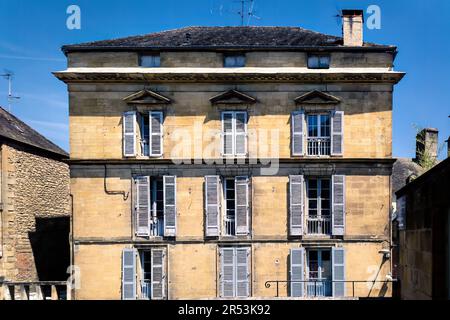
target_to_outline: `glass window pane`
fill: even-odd
[[[233,117],[232,113],[223,113],[223,125],[224,131],[228,132],[232,132],[232,121]]]
[[[320,56],[319,59],[319,64],[320,68],[329,68],[330,62],[330,57],[328,56]]]
[[[320,115],[320,131],[321,131],[320,135],[323,137],[331,136],[330,135],[330,116],[328,115]]]
[[[140,66],[145,67],[160,67],[160,58],[159,54],[155,54],[151,55],[142,55],[140,58]]]
[[[236,115],[236,132],[245,132],[246,116],[247,115],[243,112],[237,112]]]
[[[319,66],[319,57],[317,56],[309,56],[308,59],[308,68],[318,68]]]

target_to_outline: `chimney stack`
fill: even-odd
[[[450,158],[450,135],[447,141],[446,140],[447,144],[447,157]]]
[[[343,42],[344,46],[363,46],[363,31],[364,25],[363,10],[342,10],[342,16]]]
[[[434,128],[425,128],[418,133],[416,137],[416,160],[419,164],[427,155],[432,160],[436,161],[438,153],[438,130]]]

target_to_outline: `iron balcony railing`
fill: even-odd
[[[67,285],[67,281],[46,281],[24,282],[17,282],[5,281],[0,283],[0,300],[70,300],[70,290]]]
[[[304,298],[324,297],[331,296],[332,298],[333,284],[344,283],[344,288],[346,293],[344,297],[350,297],[369,298],[377,285],[385,286],[389,284],[394,284],[399,281],[395,279],[391,280],[362,280],[358,281],[352,280],[349,281],[345,280],[312,279],[311,279],[306,280],[300,280],[296,281],[290,280],[270,280],[265,282],[265,288],[272,288],[272,285],[275,285],[276,293],[275,297],[280,297],[280,285],[284,285],[284,287],[289,287],[294,283],[302,283],[304,287],[303,288]],[[366,285],[366,289],[357,288],[358,285]]]
[[[327,216],[311,216],[311,215],[307,217],[307,231],[309,235],[331,235],[331,217]]]
[[[224,222],[225,224],[225,235],[228,236],[234,236],[235,234],[235,219],[233,218],[225,218]]]
[[[143,280],[141,283],[141,299],[143,299],[147,300],[151,298],[151,281],[149,280]]]
[[[307,145],[308,155],[318,156],[325,155],[330,155],[330,141],[331,141],[330,137],[308,137],[307,140]]]
[[[163,224],[164,226],[163,219],[161,219],[154,217],[151,222],[150,225],[150,235],[153,236],[160,236],[160,237],[164,236],[164,229]]]

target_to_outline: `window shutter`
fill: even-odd
[[[164,249],[152,249],[151,252],[151,298],[156,300],[157,299],[165,299],[165,266],[164,262],[165,258],[165,254]]]
[[[247,113],[245,112],[235,112],[235,155],[240,156],[245,156],[247,153]]]
[[[345,280],[345,252],[344,248],[332,248],[332,260],[333,268],[332,272],[333,288],[333,297],[344,297],[345,295]]]
[[[292,119],[291,123],[292,129],[292,154],[296,156],[300,156],[304,155],[305,148],[304,147],[304,130],[305,116],[303,111],[293,112],[291,119]]]
[[[290,251],[290,297],[304,297],[304,283],[302,282],[304,279],[304,264],[305,252],[304,248],[292,248]],[[293,281],[299,281],[301,282],[291,282]]]
[[[135,249],[129,248],[124,248],[122,254],[122,300],[136,300],[136,253]]]
[[[289,186],[290,194],[289,192],[290,206],[290,236],[297,236],[302,235],[304,203],[304,179],[303,175],[291,175],[289,178]]]
[[[342,111],[335,111],[332,116],[331,127],[331,155],[343,155],[343,138],[344,116],[344,112]]]
[[[164,236],[176,236],[176,176],[163,176],[164,200]]]
[[[136,229],[136,234],[139,236],[150,236],[150,218],[151,214],[150,199],[150,177],[147,176],[135,177],[136,191],[136,203],[135,207]]]
[[[123,127],[123,152],[125,157],[132,157],[136,156],[136,112],[134,111],[124,112],[122,121]]]
[[[206,230],[206,236],[219,236],[219,212],[220,208],[219,201],[219,192],[220,180],[219,176],[205,176],[205,202],[206,224],[205,222]]]
[[[149,140],[150,156],[161,156],[163,152],[163,113],[159,111],[150,111],[149,116]]]
[[[222,112],[221,117],[222,115],[222,137],[223,151],[223,155],[233,155],[234,153],[234,138],[233,113],[231,112]]]
[[[234,297],[235,293],[234,286],[235,281],[234,262],[235,252],[234,248],[222,248],[220,253],[221,263],[220,285],[220,289],[221,297]]]
[[[248,204],[248,183],[249,181],[247,176],[236,176],[235,179],[235,209],[236,221],[235,225],[236,227],[236,235],[247,235],[249,232],[249,219],[248,215],[249,211]]]
[[[250,248],[236,248],[236,297],[249,297],[249,277],[250,275],[249,270],[249,266]]]
[[[345,175],[333,175],[332,178],[332,231],[333,235],[344,235],[345,225]]]

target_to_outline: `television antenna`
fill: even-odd
[[[13,101],[20,99],[20,97],[18,96],[13,95],[12,90],[12,82],[14,74],[12,71],[8,70],[4,70],[4,74],[1,74],[0,76],[4,77],[8,82],[8,93],[7,97],[8,105],[8,112],[11,112],[11,105]]]
[[[241,3],[240,4],[240,9],[237,13],[240,15],[241,21],[241,26],[245,26],[245,18],[247,15],[247,21],[246,25],[248,26],[250,23],[251,18],[261,19],[261,18],[255,15],[254,6],[255,0],[238,0],[237,2]]]

